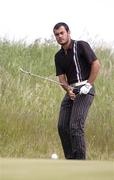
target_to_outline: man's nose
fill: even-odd
[[[59,37],[62,37],[62,34],[60,32]]]

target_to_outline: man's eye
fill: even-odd
[[[55,36],[63,35],[65,33],[63,32],[59,33],[55,33]]]
[[[65,33],[63,32],[59,33],[62,35]]]
[[[55,36],[59,36],[59,33],[55,33]]]

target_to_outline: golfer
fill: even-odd
[[[67,24],[63,22],[60,22],[55,25],[53,29],[54,34],[58,44],[61,45],[61,49],[55,54],[55,62],[56,74],[58,77],[59,81],[62,85],[63,88],[66,92],[61,104],[59,117],[58,124],[58,130],[62,145],[64,153],[66,159],[86,159],[86,146],[84,138],[84,127],[86,118],[90,107],[93,101],[95,92],[94,86],[94,82],[98,74],[100,66],[99,60],[97,58],[94,52],[88,43],[84,41],[78,41],[71,39],[70,30]]]

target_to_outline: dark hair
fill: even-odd
[[[53,31],[56,29],[58,29],[62,26],[64,26],[64,27],[68,33],[69,29],[69,28],[67,24],[63,22],[60,22],[58,23],[54,26]]]

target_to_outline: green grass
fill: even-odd
[[[57,125],[60,104],[65,92],[58,86],[49,82],[23,74],[19,70],[20,66],[26,70],[29,70],[33,73],[48,77],[56,80],[54,62],[54,55],[58,48],[53,42],[38,43],[34,43],[30,45],[26,45],[25,43],[19,42],[0,41],[0,156],[3,157],[48,158],[50,153],[56,152],[60,158],[63,158],[63,153],[59,137],[58,138]],[[88,116],[86,123],[87,158],[89,160],[110,160],[114,159],[114,54],[112,50],[104,47],[96,47],[95,50],[98,57],[101,63],[101,68],[100,73],[95,83],[96,87],[96,95]]]
[[[0,178],[3,180],[52,180],[77,180],[75,179],[82,180],[113,180],[114,176],[114,162],[110,161],[73,161],[67,160],[69,161],[63,160],[52,160],[46,159],[48,160],[42,159],[28,159],[0,159]]]

